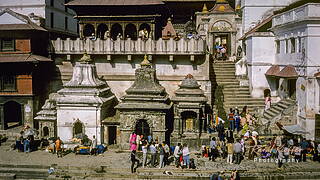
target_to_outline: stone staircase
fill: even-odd
[[[219,98],[222,103],[223,101],[223,107],[226,113],[228,113],[230,108],[238,108],[240,112],[244,106],[248,107],[249,111],[257,110],[257,108],[264,108],[265,104],[263,98],[252,98],[250,95],[249,85],[240,86],[240,81],[236,78],[235,73],[235,63],[230,61],[216,61],[212,63],[210,75],[211,83],[212,81],[213,92],[215,95],[214,99],[212,99],[212,102],[215,102],[214,108],[218,108],[216,103]],[[221,93],[217,93],[218,90]]]
[[[263,117],[264,119],[271,120],[278,116],[282,114],[282,112],[295,104],[295,100],[289,99],[284,99],[280,101],[274,105],[271,105],[271,108],[264,112]]]
[[[37,165],[31,165],[5,164],[0,164],[0,175],[1,173],[0,179],[47,179],[49,175],[48,172],[49,166]]]

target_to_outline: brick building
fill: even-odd
[[[37,25],[26,16],[15,12],[9,9],[6,9],[0,12],[0,96],[0,115],[1,129],[6,129],[25,124],[32,126],[34,125],[33,119],[34,113],[38,111],[40,103],[45,99],[45,89],[48,78],[50,74],[50,65],[51,60],[47,58],[48,36],[47,30]]]

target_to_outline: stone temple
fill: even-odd
[[[58,91],[58,97],[56,98],[57,118],[57,135],[64,141],[69,141],[78,134],[85,134],[90,138],[95,135],[98,143],[103,143],[103,126],[101,122],[108,114],[114,103],[115,97],[112,93],[106,82],[98,79],[95,65],[89,55],[85,54],[80,60],[80,62],[76,62],[73,71],[72,79],[64,85],[64,88]]]
[[[141,68],[137,69],[135,73],[135,80],[132,86],[128,89],[126,91],[127,94],[121,98],[122,102],[116,107],[120,112],[120,128],[121,134],[119,138],[120,145],[124,147],[128,144],[128,140],[130,135],[134,130],[137,134],[147,136],[151,134],[153,138],[158,139],[160,143],[165,140],[165,137],[168,126],[172,120],[169,115],[171,107],[168,94],[166,92],[164,87],[160,85],[156,77],[156,70],[151,67],[151,63],[147,59],[146,55],[141,64]]]

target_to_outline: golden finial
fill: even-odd
[[[216,3],[229,3],[225,0],[216,0]]]
[[[79,62],[84,63],[89,63],[93,61],[90,56],[90,54],[89,56],[86,52],[82,55],[84,56],[79,60]]]
[[[146,55],[145,54],[144,59],[140,64],[142,66],[151,66],[151,64],[148,60],[148,56]]]
[[[204,3],[202,11],[202,13],[208,13],[208,10],[206,4]]]

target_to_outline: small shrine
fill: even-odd
[[[191,74],[188,74],[182,81],[180,85],[179,84],[179,89],[175,91],[175,96],[171,99],[174,103],[174,127],[173,136],[178,139],[186,136],[194,138],[198,138],[200,134],[204,128],[205,111],[205,107],[208,100],[204,94],[203,90],[200,89],[200,85],[198,83]]]
[[[39,136],[45,138],[56,137],[56,126],[57,114],[54,97],[54,94],[50,94],[49,99],[46,100],[44,105],[42,106],[42,110],[38,112],[36,117],[34,119],[39,122]]]
[[[64,141],[68,141],[80,134],[86,135],[91,139],[95,134],[98,144],[104,143],[103,126],[101,121],[107,117],[110,111],[111,113],[116,99],[115,95],[111,92],[110,88],[105,81],[99,79],[97,75],[96,66],[90,56],[85,53],[78,63],[77,61],[73,69],[72,79],[63,85],[64,88],[58,91],[58,96],[56,100],[57,112],[57,135]]]
[[[121,98],[121,103],[114,108],[118,109],[120,112],[120,138],[116,141],[120,142],[122,148],[129,148],[129,140],[130,134],[134,131],[139,135],[144,135],[145,137],[149,135],[161,142],[165,140],[166,131],[166,122],[171,121],[166,118],[171,108],[171,106],[168,94],[166,92],[164,87],[160,85],[156,77],[156,72],[155,68],[152,68],[151,63],[147,59],[146,55],[141,63],[141,67],[135,71],[135,79],[134,83],[130,88],[126,90],[126,95]]]

